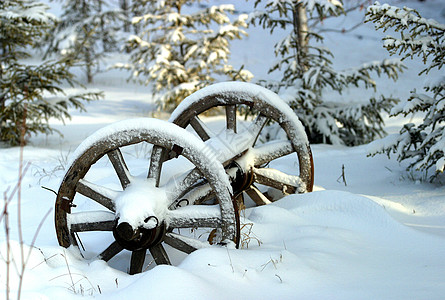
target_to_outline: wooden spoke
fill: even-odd
[[[125,162],[122,154],[119,148],[114,150],[107,153],[108,157],[110,160],[114,168],[121,183],[123,189],[125,189],[130,183],[130,174],[127,166]]]
[[[112,231],[115,223],[114,219],[110,221],[92,222],[88,222],[73,224],[71,224],[71,231],[77,232],[94,231]]]
[[[189,206],[185,207],[169,212],[169,221],[168,223],[170,228],[196,228],[200,227],[209,228],[216,228],[222,226],[221,214],[220,209],[218,205],[196,205],[194,206]]]
[[[197,182],[199,180],[202,178],[201,172],[196,168],[194,168],[186,175],[179,178],[172,178],[165,186],[165,190],[167,191],[167,195],[170,204],[174,204],[189,191],[190,191]]]
[[[257,147],[257,148],[253,149],[255,158],[254,163],[255,166],[259,166],[281,157],[283,157],[294,152],[294,150],[291,141],[285,140],[287,141],[280,141],[267,143]]]
[[[210,247],[208,243],[204,243],[198,240],[180,235],[175,233],[167,233],[163,241],[172,247],[181,251],[188,254],[198,249],[206,247]]]
[[[235,134],[237,132],[236,121],[236,105],[227,105],[226,107],[225,105],[226,115],[226,127],[228,130],[232,130]]]
[[[158,244],[154,246],[149,248],[149,250],[155,261],[157,265],[165,264],[167,265],[171,265],[171,263],[165,250],[162,244]]]
[[[302,193],[306,191],[306,188],[304,183],[299,176],[291,175],[287,174],[275,169],[271,168],[253,168],[255,182],[271,187],[275,188],[283,192],[283,194],[292,194],[296,192]]]
[[[197,217],[199,218],[180,219],[176,219],[172,220],[169,224],[172,228],[196,228],[200,227],[209,228],[213,228],[220,227],[221,225],[221,221],[220,217]]]
[[[77,192],[93,200],[102,205],[108,209],[114,212],[115,210],[115,204],[113,200],[111,200],[117,198],[118,192],[112,190],[101,186],[96,185],[81,178],[76,185],[76,192]]]
[[[161,174],[162,164],[166,153],[165,148],[158,146],[154,145],[152,150],[152,154],[151,156],[149,169],[147,178],[148,177],[149,178],[155,179],[156,186],[159,186],[160,176]]]
[[[249,189],[246,190],[246,192],[249,196],[258,206],[263,205],[270,204],[271,202],[268,198],[261,193],[256,187],[252,185]]]
[[[206,192],[206,193],[194,199],[193,198],[193,202],[191,201],[192,204],[196,205],[200,205],[208,201],[213,199],[215,201],[215,193],[211,189],[207,191]],[[211,204],[213,204],[217,202],[211,202]]]
[[[101,253],[98,256],[98,258],[104,260],[104,261],[108,261],[123,250],[124,248],[115,241]]]
[[[190,119],[190,124],[195,131],[202,140],[205,141],[212,137],[213,135],[208,127],[200,120],[198,116],[192,116],[194,117]]]
[[[214,191],[211,187],[208,182],[203,182],[196,185],[177,202],[179,202],[183,199],[187,199],[188,204],[201,204],[215,197]]]
[[[136,274],[142,272],[143,265],[145,260],[146,250],[144,249],[140,249],[142,250],[137,250],[132,252],[130,264],[130,269],[129,274],[131,275]]]
[[[255,145],[261,132],[261,131],[269,119],[265,116],[263,114],[259,114],[256,118],[254,122],[249,126],[247,130],[251,135],[252,139],[252,147]]]

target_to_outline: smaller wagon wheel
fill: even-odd
[[[298,118],[289,106],[272,91],[250,83],[232,82],[226,82],[209,86],[192,94],[184,100],[180,104],[172,114],[170,121],[184,128],[190,125],[199,137],[209,145],[217,154],[217,158],[224,166],[230,176],[235,195],[245,191],[257,205],[269,204],[272,198],[257,187],[261,185],[280,191],[285,194],[311,192],[313,188],[314,178],[313,160],[308,140],[304,128]],[[225,129],[219,132],[212,131],[207,124],[200,119],[199,115],[217,107],[223,107],[225,111]],[[299,161],[298,175],[287,173],[275,168],[268,167],[270,162],[295,152]],[[265,124],[273,120],[285,131],[286,140],[266,142],[261,144],[258,140]],[[248,110],[254,113],[251,123],[241,128],[237,115],[241,109]],[[198,204],[203,201],[202,196],[192,200]]]
[[[108,261],[125,249],[131,251],[129,274],[142,272],[147,249],[157,264],[170,264],[170,260],[164,247],[164,243],[185,253],[190,253],[198,248],[210,246],[208,241],[223,244],[239,239],[239,222],[230,192],[231,188],[227,175],[221,164],[214,157],[211,150],[197,137],[176,125],[160,120],[146,118],[124,121],[111,125],[100,130],[88,138],[79,146],[74,155],[75,158],[64,178],[59,189],[55,206],[55,225],[59,244],[64,247],[83,246],[78,234],[97,234],[98,230],[112,232],[113,239],[109,245],[104,245],[97,254],[98,258]],[[122,150],[125,146],[146,143],[153,145],[152,151],[153,157],[144,176],[135,176],[130,171]],[[208,183],[217,199],[218,205],[192,205],[183,207],[182,195],[203,180]],[[93,179],[92,166],[99,160],[108,162],[111,177],[115,177],[120,186],[119,191],[100,184],[100,180]],[[167,178],[160,184],[163,164],[169,159],[179,157],[191,165],[191,169],[173,178]],[[184,227],[193,230],[205,228],[213,235],[204,240],[185,234]]]

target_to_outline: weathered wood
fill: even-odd
[[[268,143],[259,146],[254,149],[254,166],[260,166],[270,162],[281,157],[294,153],[294,150],[291,142],[287,140],[285,141],[280,141]]]
[[[130,267],[129,274],[132,275],[142,272],[144,261],[145,263],[146,249],[142,249],[140,250],[132,251],[130,263]]]
[[[62,209],[67,200],[71,204],[77,192],[100,204],[114,212],[115,208],[114,200],[122,193],[94,184],[83,179],[92,165],[107,154],[124,186],[131,180],[124,160],[116,149],[137,143],[146,142],[153,144],[152,158],[148,172],[148,177],[156,180],[158,186],[163,162],[169,159],[166,155],[170,149],[176,149],[176,154],[183,156],[195,166],[189,173],[185,173],[177,187],[173,179],[169,181],[173,185],[160,187],[169,195],[170,188],[176,196],[173,202],[200,182],[209,184],[220,206],[217,206],[215,215],[218,220],[210,221],[212,227],[218,225],[221,229],[222,239],[236,240],[235,225],[238,221],[234,212],[229,191],[230,187],[220,184],[225,181],[223,167],[216,173],[215,168],[220,166],[215,164],[214,158],[208,153],[200,153],[201,146],[194,143],[181,142],[181,139],[174,138],[177,134],[168,135],[172,128],[166,132],[160,131],[158,123],[152,128],[149,122],[138,130],[125,130],[114,132],[108,136],[101,137],[89,148],[84,150],[70,167],[62,182],[56,203],[56,229],[59,243],[65,247],[77,244],[72,234],[78,232],[101,230],[113,230],[111,219],[101,219],[93,216],[89,219],[76,218],[71,215],[71,223],[67,215],[68,211]],[[169,264],[170,261],[162,245],[162,235],[158,244],[151,247],[150,251],[158,264]],[[99,257],[107,261],[113,258],[124,248],[116,241],[101,253]],[[142,254],[135,251],[130,264],[131,273],[140,272],[143,264]],[[199,226],[208,224],[199,219],[194,224],[182,222],[179,226]],[[109,212],[113,217],[113,213]]]
[[[185,253],[189,254],[198,249],[199,248],[195,246],[199,241],[182,236],[178,234],[172,233],[167,233],[164,239],[164,242],[168,244],[170,246]]]
[[[112,231],[114,226],[115,222],[114,220],[110,221],[90,222],[71,224],[71,231],[77,232],[98,231]]]
[[[212,135],[210,131],[204,123],[200,120],[198,116],[194,116],[190,121],[190,124],[195,131],[202,140],[205,141],[209,139]]]
[[[101,253],[98,256],[98,258],[104,260],[104,261],[108,261],[123,250],[124,248],[115,241]]]
[[[271,203],[271,201],[259,191],[256,187],[252,185],[249,189],[246,190],[246,192],[253,201],[259,206],[269,204]]]
[[[215,107],[221,106],[221,107],[245,105],[252,110],[260,113],[253,125],[260,129],[252,132],[252,145],[254,146],[257,140],[262,126],[256,126],[262,124],[263,118],[268,117],[263,125],[270,119],[278,123],[285,132],[292,146],[292,151],[297,153],[299,164],[299,175],[305,184],[307,192],[312,191],[314,180],[314,171],[313,160],[307,137],[301,130],[301,126],[297,127],[294,119],[288,117],[289,111],[284,112],[281,106],[274,106],[274,101],[268,100],[269,91],[260,92],[256,89],[248,90],[239,90],[238,87],[236,92],[229,89],[224,91],[219,91],[212,93],[208,93],[203,97],[194,101],[188,107],[177,107],[182,112],[176,115],[172,121],[182,127],[187,127],[190,122],[194,117]],[[264,164],[269,162],[263,157]],[[257,125],[254,124],[258,121]]]
[[[161,173],[163,160],[166,152],[165,148],[158,146],[154,145],[152,150],[152,154],[151,156],[149,169],[147,178],[150,178],[155,180],[156,187],[157,186],[159,186],[160,177]]]
[[[194,168],[186,175],[181,178],[174,178],[169,182],[165,186],[168,192],[167,196],[169,200],[169,205],[170,205],[181,199],[186,193],[190,191],[193,187],[203,176],[198,168]]]
[[[249,132],[251,132],[253,138],[252,139],[252,147],[255,146],[256,143],[262,130],[267,122],[268,122],[269,118],[264,115],[261,112],[256,118],[249,128]]]
[[[123,189],[125,189],[130,183],[130,173],[119,148],[114,150],[107,153],[108,157],[112,164],[115,170],[120,182]]]
[[[304,184],[299,176],[291,175],[287,174],[275,169],[261,168],[253,168],[252,170],[254,174],[254,181],[261,184],[277,189],[281,191],[285,194],[292,194],[298,191],[298,192],[303,193],[306,189]]]
[[[309,144],[305,144],[300,141],[301,137],[298,135],[299,133],[291,122],[288,121],[280,123],[280,124],[287,134],[293,145],[294,150],[297,154],[299,163],[299,175],[305,184],[307,192],[311,192],[313,188],[314,182],[314,165],[312,153]]]
[[[236,117],[236,105],[227,105],[226,107],[225,105],[226,117],[226,127],[228,130],[232,130],[235,134],[237,132],[237,128],[236,123],[237,122]]]
[[[208,228],[214,228],[221,227],[222,222],[220,216],[212,216],[210,217],[196,217],[182,218],[178,218],[172,217],[169,222],[169,227],[172,228],[201,228],[199,227]]]
[[[157,244],[157,245],[150,247],[149,250],[154,259],[156,264],[159,265],[163,264],[167,265],[171,265],[171,263],[167,254],[162,244]]]
[[[212,188],[208,182],[198,182],[200,183],[194,185],[190,190],[179,199],[177,200],[187,199],[188,203],[196,205],[201,204],[215,197],[215,194]]]
[[[97,191],[92,188],[94,185],[84,180],[81,180],[77,182],[76,188],[75,191],[93,200],[107,208],[112,211],[115,212],[115,205],[113,200]]]
[[[224,106],[226,110],[226,128],[234,131],[232,135],[246,142],[247,146],[234,147],[233,155],[221,162],[229,166],[233,161],[241,164],[234,169],[246,177],[246,184],[241,186],[259,206],[271,202],[252,184],[252,180],[288,192],[292,192],[302,186],[294,186],[291,182],[297,182],[296,178],[301,177],[308,191],[312,190],[313,180],[313,161],[308,143],[300,128],[294,118],[281,106],[274,107],[274,101],[265,98],[271,93],[253,92],[252,88],[245,91],[223,91],[197,99],[188,107],[181,109],[182,113],[176,116],[174,122],[183,127],[191,125],[203,141],[213,137],[212,133],[199,118],[198,115],[216,106]],[[132,180],[119,148],[146,141],[154,145],[147,177],[155,179],[158,187],[163,163],[170,158],[166,155],[172,149],[181,149],[174,152],[189,159],[196,168],[186,174],[178,181],[170,180],[168,184],[163,186],[170,200],[166,205],[172,205],[187,197],[192,199],[191,204],[200,203],[209,197],[215,196],[220,205],[216,213],[205,214],[201,211],[188,210],[185,214],[169,217],[166,223],[171,228],[192,228],[199,227],[222,228],[223,239],[233,239],[237,234],[234,229],[239,222],[238,217],[234,214],[230,196],[226,190],[211,180],[206,184],[205,179],[214,178],[213,171],[208,169],[204,159],[196,159],[196,149],[191,152],[186,143],[182,146],[174,139],[169,139],[164,132],[158,132],[160,127],[149,128],[149,126],[136,131],[124,130],[97,141],[91,148],[86,150],[74,163],[66,175],[60,189],[56,207],[58,227],[66,226],[66,212],[61,207],[65,198],[73,201],[76,191],[114,211],[113,197],[105,190],[98,189],[82,180],[90,167],[107,153],[124,190]],[[257,168],[273,160],[294,152],[298,153],[300,177],[281,173],[276,176],[271,176]],[[257,141],[264,126],[271,119],[278,123],[285,132],[289,140],[276,147],[271,145],[257,146]],[[259,114],[246,130],[238,133],[236,115],[239,105],[246,105]],[[197,241],[185,239],[181,236],[167,233],[164,241],[174,245],[182,251],[189,253],[197,248]],[[88,221],[70,225],[70,231],[105,230],[111,228],[111,220],[99,222]],[[130,267],[130,273],[141,272],[144,261],[145,252],[134,250]],[[171,263],[161,243],[149,249],[158,264]],[[119,245],[113,244],[100,255],[108,260],[121,250]],[[61,245],[66,238],[65,228],[58,228],[58,238]],[[254,165],[242,160],[245,153],[254,154]],[[226,141],[236,141],[231,145],[240,145],[236,138],[230,139]],[[203,157],[212,157],[203,152]]]

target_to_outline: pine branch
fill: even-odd
[[[388,50],[390,54],[403,54],[402,59],[411,58],[415,56],[419,56],[423,58],[423,62],[426,63],[428,58],[432,56],[432,64],[418,74],[428,73],[433,68],[440,69],[445,62],[445,24],[441,24],[434,20],[422,18],[416,10],[405,7],[403,9],[385,4],[381,5],[377,2],[368,8],[365,22],[374,22],[377,29],[383,29],[385,32],[389,27],[400,33],[401,38],[398,39],[390,36],[384,37],[384,47]]]
[[[438,175],[444,171],[445,163],[445,129],[443,125],[445,121],[445,77],[438,77],[434,83],[423,88],[427,94],[411,91],[411,95],[408,99],[392,109],[391,115],[403,115],[414,114],[418,112],[424,112],[424,119],[420,124],[416,125],[410,123],[403,126],[398,137],[393,138],[392,142],[377,148],[374,152],[385,152],[388,156],[393,152],[396,156],[398,161],[409,160],[408,170],[422,170],[426,177],[429,170],[434,170],[434,175],[430,176],[430,180],[434,180]],[[428,58],[432,63],[418,74],[428,73],[433,68],[440,69],[444,63],[445,51],[444,47],[445,37],[445,24],[441,24],[433,20],[422,18],[418,12],[412,9],[404,7],[403,9],[393,6],[376,4],[368,9],[367,20],[376,23],[376,28],[385,30],[392,28],[400,32],[401,38],[385,37],[384,46],[392,54],[402,55],[402,59],[409,57],[420,56],[426,64]]]

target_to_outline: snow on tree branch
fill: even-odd
[[[377,2],[368,8],[365,22],[372,22],[376,23],[376,29],[381,29],[385,32],[389,27],[400,33],[400,38],[395,38],[390,36],[384,37],[384,47],[392,54],[404,54],[403,60],[408,57],[421,56],[425,64],[429,56],[432,57],[432,64],[420,73],[427,72],[432,68],[441,68],[445,62],[445,58],[443,53],[445,53],[445,25],[431,19],[424,19],[416,10],[406,7],[400,8],[386,4],[381,5]]]
[[[8,5],[8,9],[4,10],[0,9],[0,18],[15,19],[25,19],[29,22],[49,23],[52,20],[58,19],[54,15],[47,12],[49,7],[42,3],[29,3],[26,6],[11,2]]]
[[[424,120],[418,125],[410,123],[403,126],[397,138],[391,138],[391,142],[375,143],[379,146],[371,148],[370,154],[383,153],[387,154],[394,153],[399,161],[409,160],[408,170],[422,170],[426,175],[431,169],[434,173],[429,180],[433,180],[444,171],[445,161],[445,76],[439,76],[435,81],[424,87],[425,93],[420,93],[415,90],[411,91],[410,97],[396,106],[391,110],[391,116],[414,114],[418,112],[424,112]],[[431,63],[418,75],[426,74],[433,69],[440,69],[445,62],[445,25],[430,19],[425,19],[415,10],[407,7],[401,8],[385,4],[381,5],[377,2],[367,9],[367,20],[376,23],[376,28],[386,30],[391,28],[400,33],[400,39],[389,36],[385,37],[383,46],[392,54],[402,55],[402,59],[421,56],[425,65],[430,59]]]
[[[246,31],[248,15],[242,14],[236,17],[231,16],[235,11],[234,5],[215,5],[198,9],[194,8],[186,13],[181,8],[184,2],[170,1],[159,1],[152,7],[147,8],[144,13],[132,19],[134,25],[143,25],[143,30],[136,35],[130,36],[127,42],[126,47],[130,54],[130,63],[124,64],[117,64],[116,67],[131,70],[131,78],[144,84],[153,86],[153,92],[159,109],[171,111],[176,107],[179,102],[194,92],[216,81],[217,76],[225,77],[229,80],[237,80],[248,81],[254,76],[242,67],[237,70],[232,66],[228,64],[230,53],[230,41],[241,38],[247,35]],[[195,0],[186,3],[200,2]]]
[[[287,30],[287,35],[274,46],[275,55],[280,59],[270,67],[269,72],[282,72],[282,78],[280,82],[261,82],[266,86],[272,88],[287,100],[305,126],[311,142],[353,145],[362,144],[384,135],[383,122],[380,112],[389,112],[391,108],[397,101],[391,98],[382,97],[378,100],[374,99],[362,99],[358,102],[345,104],[328,102],[324,97],[325,91],[332,90],[340,94],[346,89],[352,86],[376,89],[376,83],[372,77],[373,73],[379,76],[384,75],[391,79],[396,80],[399,74],[406,67],[398,60],[386,60],[379,62],[370,62],[357,67],[339,71],[334,69],[332,61],[333,56],[330,50],[312,41],[323,42],[323,36],[316,33],[308,22],[308,15],[313,20],[321,21],[328,17],[335,16],[344,12],[342,2],[335,0],[275,0],[267,1],[262,10],[250,14],[249,19],[254,25],[258,24],[272,33],[277,28]]]

